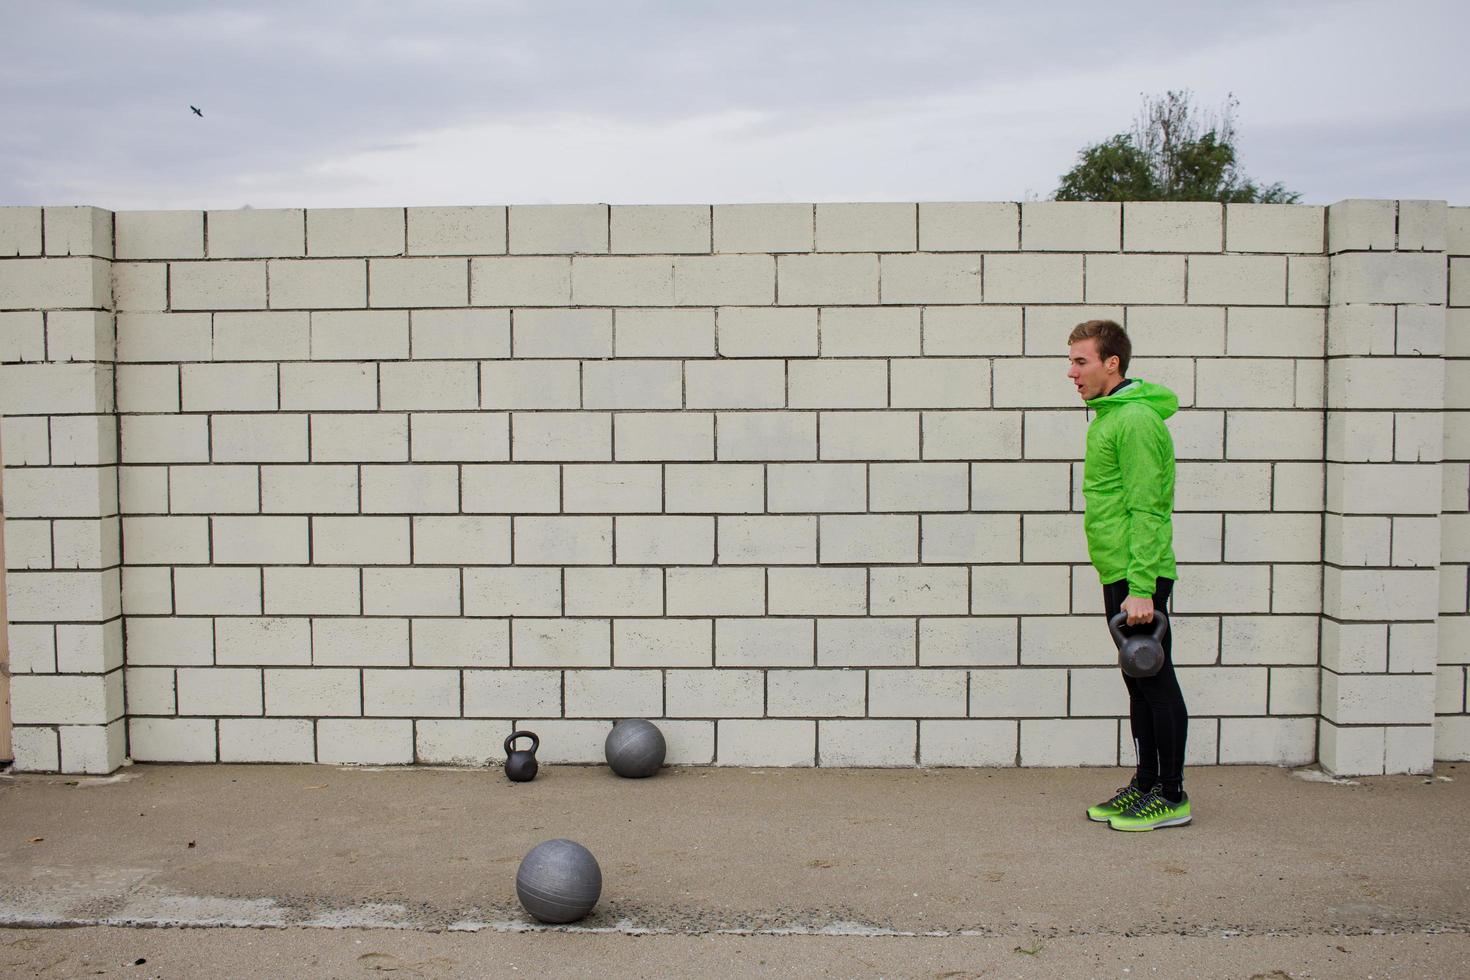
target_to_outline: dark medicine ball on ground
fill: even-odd
[[[617,722],[608,735],[605,744],[605,753],[608,764],[618,776],[630,778],[642,778],[654,775],[663,764],[666,753],[666,742],[660,730],[651,722],[640,719],[627,719]]]
[[[579,843],[565,839],[553,839],[536,845],[522,861],[516,874],[516,892],[521,903],[528,913],[541,922],[553,924],[569,923],[585,917],[598,902],[602,885],[600,866],[589,850]]]

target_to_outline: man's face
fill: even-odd
[[[1068,378],[1073,382],[1082,400],[1089,401],[1102,395],[1121,379],[1117,371],[1118,357],[1111,357],[1105,362],[1100,359],[1095,338],[1086,338],[1070,345]]]

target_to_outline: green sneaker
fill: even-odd
[[[1112,829],[1122,831],[1149,831],[1162,828],[1189,824],[1192,819],[1190,802],[1187,793],[1179,803],[1171,803],[1156,790],[1142,796],[1126,812],[1112,817],[1109,822]]]
[[[1134,783],[1130,781],[1129,785],[1119,788],[1113,797],[1106,801],[1089,807],[1087,811],[1088,819],[1097,822],[1109,822],[1111,818],[1123,814],[1144,795]]]

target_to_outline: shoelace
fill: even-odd
[[[1131,785],[1119,788],[1116,792],[1114,797],[1109,800],[1107,805],[1121,807],[1126,809],[1135,803],[1141,795],[1141,791]]]
[[[1140,818],[1155,816],[1161,814],[1171,806],[1166,799],[1159,794],[1151,792],[1141,797],[1127,812],[1125,816]]]

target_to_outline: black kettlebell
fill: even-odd
[[[536,775],[539,768],[534,754],[539,746],[539,738],[535,733],[528,731],[517,731],[508,736],[504,743],[504,749],[506,753],[505,773],[510,780],[516,782],[531,781]],[[513,750],[512,745],[515,740],[522,737],[528,737],[532,742],[530,750]]]
[[[1168,619],[1164,612],[1156,609],[1154,613],[1155,623],[1153,632],[1127,636],[1123,634],[1122,627],[1126,622],[1128,613],[1120,611],[1109,620],[1109,630],[1119,650],[1119,663],[1122,670],[1128,676],[1138,678],[1155,676],[1161,669],[1165,658],[1162,641],[1168,629]]]

